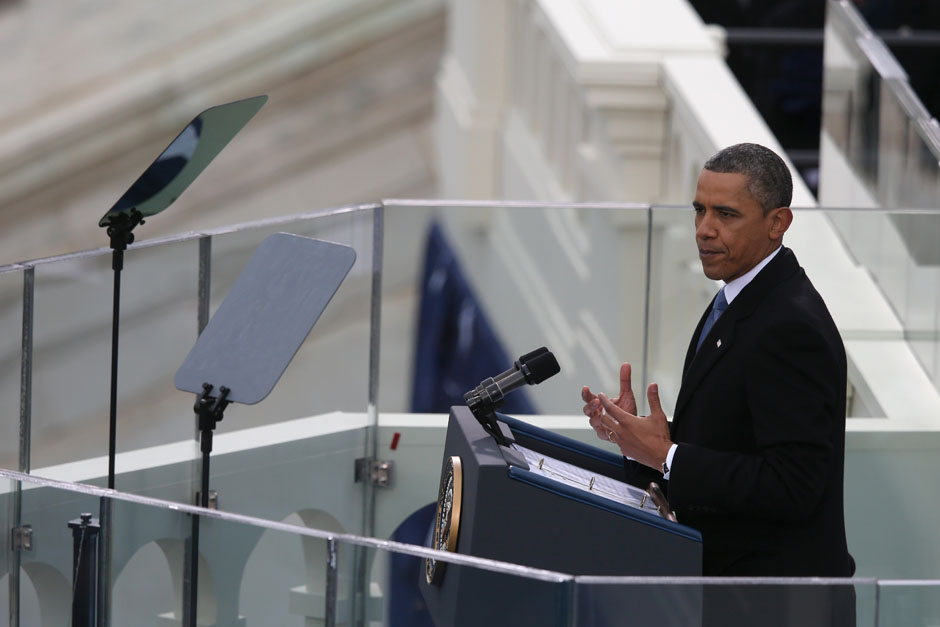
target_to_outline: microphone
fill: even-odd
[[[487,378],[463,396],[467,406],[486,431],[492,435],[501,446],[508,446],[509,442],[501,430],[494,412],[503,404],[505,395],[525,385],[537,384],[560,372],[560,367],[553,354],[543,346],[520,357],[512,368],[494,377]]]
[[[523,367],[527,366],[528,362],[537,357],[546,353],[550,354],[547,348],[543,346],[523,355],[515,362],[513,367],[493,377],[486,379],[473,389],[464,395],[465,401],[472,395],[477,395],[482,394],[484,384],[493,381],[498,383],[506,379],[519,372]]]
[[[514,363],[514,367],[498,375],[484,380],[475,388],[464,395],[464,399],[472,413],[480,419],[482,415],[492,414],[503,402],[505,395],[525,385],[533,385],[538,384],[560,372],[560,367],[554,355],[545,347],[541,347],[522,356]]]

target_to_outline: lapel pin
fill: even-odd
[[[716,348],[720,348],[722,343],[721,340],[722,339],[718,339],[716,343]]]

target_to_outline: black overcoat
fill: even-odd
[[[703,533],[703,574],[726,576],[808,576],[845,577],[854,574],[854,562],[848,552],[844,524],[843,489],[847,365],[844,346],[827,308],[790,249],[783,248],[733,300],[696,353],[697,340],[710,307],[703,315],[690,342],[671,428],[672,440],[678,444],[665,492],[679,520]],[[639,485],[662,475],[628,461],[628,478]]]

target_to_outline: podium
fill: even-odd
[[[615,501],[590,490],[576,488],[534,471],[519,451],[498,445],[466,407],[451,408],[444,452],[444,478],[449,481],[450,497],[443,486],[441,499],[449,498],[450,517],[451,551],[574,575],[625,576],[700,576],[702,571],[702,536],[697,530],[662,518],[657,512]],[[578,595],[578,608],[568,606],[571,595],[552,593],[549,583],[439,562],[419,584],[435,625],[558,624],[558,616],[615,616],[629,606],[632,615],[650,590],[638,595],[595,593]],[[623,476],[623,457],[499,414],[500,427],[517,445],[584,470],[586,474],[621,480]],[[539,597],[550,602],[532,602]]]

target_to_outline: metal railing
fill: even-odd
[[[158,616],[147,616],[155,607],[164,620],[180,618],[174,608],[180,591],[161,584],[172,579],[174,533],[190,516],[198,516],[215,537],[202,556],[213,578],[206,591],[200,590],[201,622],[216,624],[278,620],[292,612],[330,624],[404,624],[387,596],[401,570],[390,571],[391,561],[421,565],[427,557],[445,563],[449,570],[478,573],[479,580],[504,589],[525,582],[527,595],[518,598],[512,611],[520,614],[550,611],[552,626],[590,625],[617,615],[675,625],[697,623],[703,610],[725,615],[725,624],[740,624],[749,618],[774,615],[785,624],[801,624],[834,607],[855,612],[857,625],[898,624],[928,624],[937,619],[940,608],[940,580],[791,578],[613,577],[579,576],[431,549],[419,546],[198,507],[0,469],[0,477],[10,486],[19,482],[31,496],[31,507],[47,516],[35,532],[45,545],[41,559],[31,559],[25,568],[31,575],[40,606],[42,624],[65,624],[74,603],[86,600],[68,593],[69,580],[58,581],[39,566],[72,572],[72,551],[65,512],[87,509],[101,500],[111,501],[117,517],[114,533],[123,549],[114,588],[112,615],[115,621],[140,623]],[[369,567],[369,598],[357,608],[352,599],[358,572],[351,569],[357,555],[363,555]],[[261,553],[282,551],[300,543],[305,559],[295,563],[263,563]],[[286,596],[292,599],[273,615],[263,603],[251,604],[267,595]],[[156,546],[167,561],[141,558],[147,549]],[[261,578],[267,582],[262,589],[250,590]],[[65,600],[52,596],[65,591]],[[412,604],[421,596],[409,596]]]

